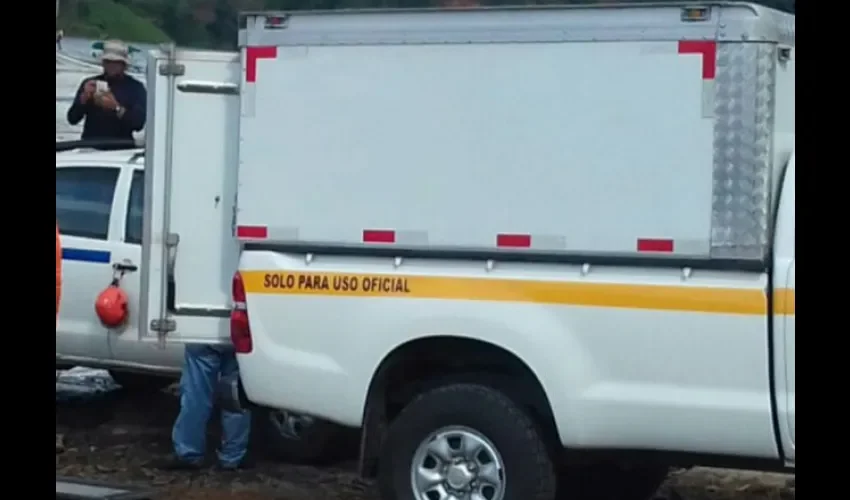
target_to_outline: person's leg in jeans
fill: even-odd
[[[202,468],[204,459],[207,425],[213,404],[213,393],[220,370],[220,354],[210,346],[187,344],[185,347],[183,368],[179,385],[180,410],[172,430],[173,456],[163,462],[155,461],[153,467],[169,470],[196,469]]]
[[[245,459],[249,442],[251,419],[249,411],[237,412],[222,411],[222,438],[221,447],[218,453],[218,459],[221,467],[227,469],[235,469],[247,465]],[[233,348],[221,348],[221,377],[233,376],[238,373],[238,366]]]
[[[214,392],[220,371],[221,358],[217,350],[210,346],[189,344],[185,346],[184,364],[180,382],[180,410],[172,430],[172,440],[177,461],[190,465],[200,465],[204,461],[207,425],[213,405]]]
[[[174,457],[158,466],[164,469],[196,469],[202,466],[205,455],[207,426],[214,403],[214,392],[220,376],[234,373],[239,370],[232,347],[199,345],[190,344],[185,347],[184,364],[180,384],[180,410],[172,431],[172,440],[174,448]],[[250,415],[246,413],[225,413],[222,417],[223,436],[219,459],[221,466],[230,469],[243,467],[248,444],[250,428]]]

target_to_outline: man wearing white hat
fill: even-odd
[[[143,84],[126,73],[129,62],[129,49],[124,43],[114,40],[104,41],[101,59],[103,73],[86,79],[81,83],[74,101],[68,111],[67,118],[71,125],[76,125],[85,118],[81,139],[133,139],[133,132],[142,130],[146,120],[146,90]]]

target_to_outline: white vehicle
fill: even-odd
[[[108,369],[119,384],[136,389],[164,387],[179,376],[183,355],[182,345],[171,345],[164,349],[140,341],[134,328],[110,329],[100,323],[94,311],[95,298],[111,281],[118,267],[124,274],[120,284],[131,298],[139,296],[139,279],[138,266],[141,261],[141,245],[144,180],[144,153],[142,149],[102,151],[84,147],[86,142],[60,146],[65,150],[56,154],[56,188],[57,220],[62,238],[64,290],[57,329],[56,342],[57,367],[81,365]]]
[[[109,141],[70,141],[57,144],[56,167],[56,211],[63,250],[63,293],[56,333],[56,368],[83,366],[107,369],[114,380],[124,388],[135,391],[155,391],[175,382],[181,371],[183,360],[183,345],[179,343],[152,344],[141,339],[134,319],[122,328],[108,328],[98,320],[94,308],[96,297],[111,281],[116,274],[122,274],[121,285],[130,300],[130,317],[138,313],[141,300],[142,231],[144,187],[144,149],[128,145],[129,149],[98,149],[104,146],[116,147]],[[283,410],[270,410],[258,413],[254,430],[262,433],[269,451],[286,460],[315,461],[333,457],[328,452],[342,437],[334,426]],[[229,318],[229,309],[208,308],[205,314]]]
[[[147,67],[151,119],[147,133],[139,308],[129,329],[152,344],[233,342],[242,377],[228,388],[236,405],[241,396],[261,407],[282,408],[361,430],[361,471],[378,476],[384,499],[552,500],[556,490],[592,489],[595,498],[638,499],[648,496],[673,463],[793,469],[795,457],[795,302],[794,17],[746,3],[454,10],[247,14],[237,55],[171,50],[151,54]]]

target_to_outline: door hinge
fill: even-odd
[[[167,319],[163,320],[157,319],[153,319],[150,324],[150,329],[155,332],[162,334],[170,333],[171,332],[176,331],[176,321],[172,319]]]
[[[168,62],[160,65],[158,69],[161,76],[183,76],[185,73],[185,66],[186,65],[172,62]]]

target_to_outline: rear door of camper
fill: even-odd
[[[141,297],[139,335],[143,340],[194,343],[229,343],[230,281],[237,264],[239,248],[232,235],[237,181],[240,62],[237,53],[174,50],[150,53],[148,64],[148,123],[146,133],[146,150]]]

